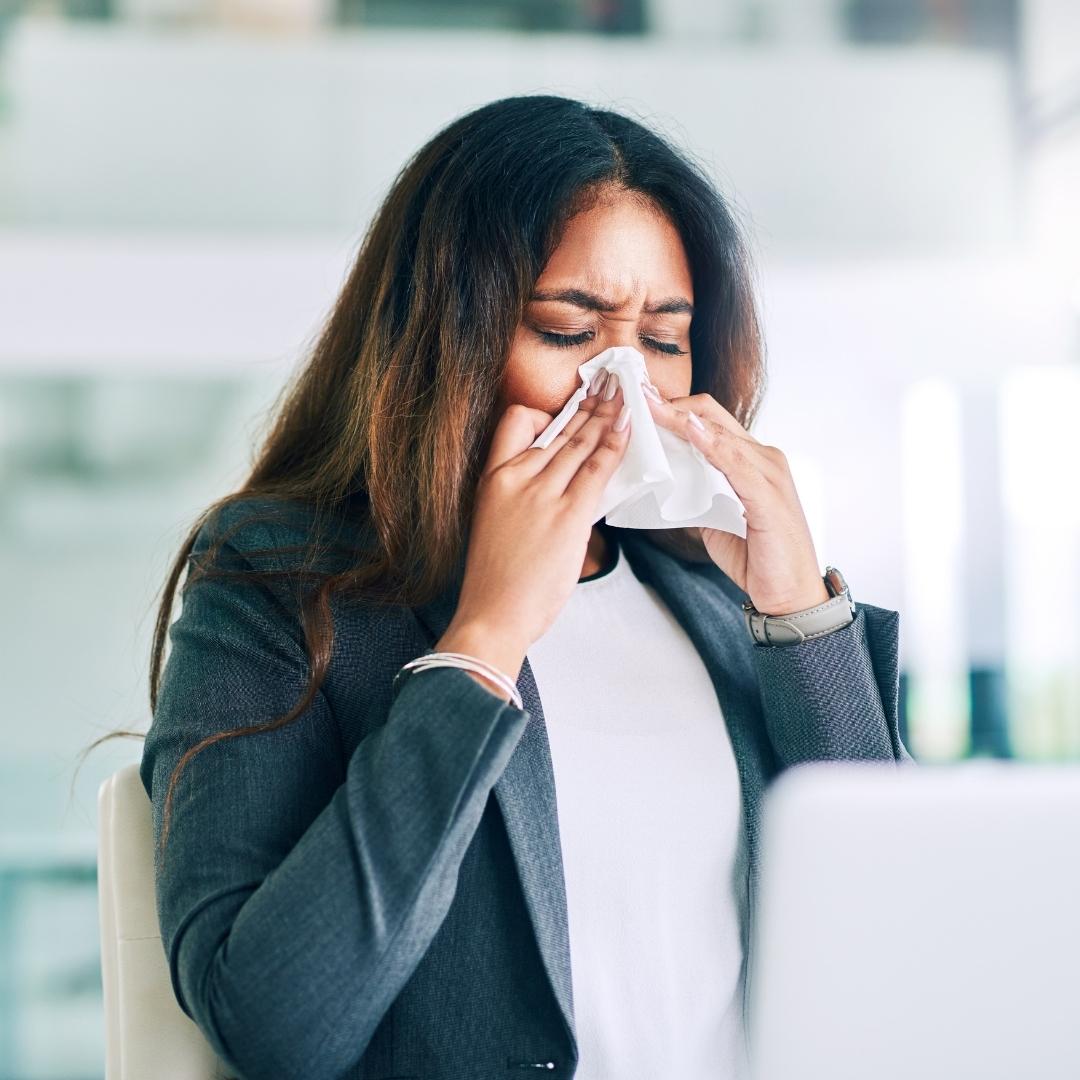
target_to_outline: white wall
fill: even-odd
[[[1022,77],[1026,104],[1026,124],[1030,139],[1024,174],[1024,214],[1027,239],[1033,251],[1074,282],[1075,305],[1080,312],[1080,108],[1080,5],[1073,0],[1029,0],[1024,4]]]
[[[1003,251],[1015,240],[1015,187],[1008,72],[993,56],[934,49],[739,49],[688,40],[611,40],[561,35],[356,32],[287,39],[243,37],[203,30],[164,34],[130,27],[53,24],[25,19],[16,24],[3,56],[10,107],[0,134],[2,221],[53,227],[127,227],[356,230],[368,217],[403,160],[440,126],[472,107],[508,93],[565,92],[645,115],[698,152],[750,217],[761,248],[770,252]]]

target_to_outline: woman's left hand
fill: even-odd
[[[777,447],[760,443],[713,396],[704,393],[655,401],[646,393],[655,422],[690,442],[726,477],[745,507],[747,538],[714,528],[700,527],[701,538],[711,558],[748,596],[756,609],[764,614],[786,615],[829,601],[809,528],[784,453]],[[702,431],[690,419],[691,411],[701,419]]]

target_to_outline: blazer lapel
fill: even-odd
[[[501,811],[541,958],[560,1008],[576,1056],[577,1046],[574,1022],[566,898],[550,748],[540,698],[527,656],[516,681],[525,710],[530,714],[527,725],[494,790]],[[412,609],[431,637],[430,648],[443,635],[456,609],[460,592],[463,563],[456,574],[436,599]]]
[[[494,788],[501,809],[542,958],[577,1056],[576,1028],[574,1023],[566,896],[552,762],[542,705],[527,656],[516,683],[530,719],[519,743]]]
[[[720,570],[710,563],[692,567],[648,541],[642,534],[626,528],[618,533],[635,576],[651,585],[683,626],[703,659],[716,690],[732,742],[740,776],[750,850],[751,886],[756,866],[757,809],[768,759],[755,676],[746,646],[749,642],[737,608],[723,594],[730,584]],[[576,1052],[567,910],[553,768],[542,706],[530,663],[526,656],[516,682],[530,720],[494,790],[503,818],[541,956]],[[413,610],[431,636],[430,648],[445,631],[455,611],[460,591],[463,560],[458,573],[437,598]],[[748,935],[749,910],[744,912],[744,929]]]

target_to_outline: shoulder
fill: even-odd
[[[361,559],[370,543],[368,527],[353,512],[321,509],[303,500],[244,494],[224,497],[204,512],[187,556],[187,575],[179,594],[194,604],[193,612],[241,608],[263,619],[286,620],[289,634],[297,635],[303,610],[331,574],[340,574]]]
[[[241,554],[252,554],[269,542],[304,542],[310,534],[314,519],[314,508],[296,499],[283,500],[260,495],[229,496],[215,504],[207,511],[194,543],[193,550],[206,550],[217,543]]]
[[[369,528],[361,507],[327,508],[296,498],[280,498],[259,494],[229,496],[211,507],[198,530],[191,551],[192,555],[200,555],[215,548],[214,565],[239,562],[257,570],[318,570],[329,572],[340,567],[342,555],[351,558],[370,544]]]

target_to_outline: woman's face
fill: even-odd
[[[500,410],[515,402],[556,414],[580,385],[577,366],[611,346],[632,346],[643,354],[649,378],[665,397],[688,395],[691,383],[690,328],[693,302],[691,270],[680,236],[667,217],[632,194],[621,192],[602,199],[596,206],[571,218],[560,242],[540,276],[514,336],[502,383]]]

